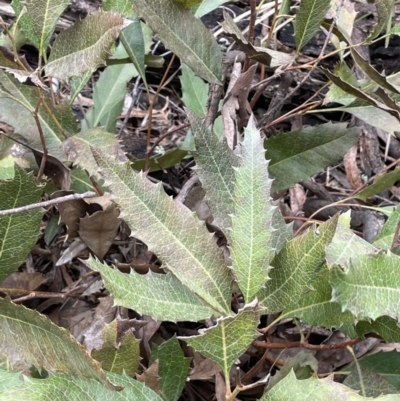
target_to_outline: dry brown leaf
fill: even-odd
[[[160,394],[160,390],[159,383],[160,378],[158,374],[159,368],[159,361],[160,360],[156,359],[151,366],[147,369],[141,374],[136,374],[136,377],[139,381],[144,383],[153,390],[159,394]]]
[[[352,189],[357,189],[362,186],[362,182],[360,177],[356,159],[357,155],[358,147],[359,146],[355,145],[351,147],[344,157],[344,165],[347,179]]]

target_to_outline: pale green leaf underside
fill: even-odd
[[[345,401],[366,401],[371,399],[362,396],[356,391],[342,384],[333,381],[333,377],[329,377],[325,379],[319,379],[314,377],[314,376],[306,380],[298,380],[293,370],[285,378],[278,383],[266,394],[259,401],[284,401],[288,400],[293,401],[316,400]],[[398,395],[386,395],[373,399],[377,401],[398,401]]]
[[[200,18],[206,14],[214,10],[225,3],[226,3],[230,0],[201,0],[198,5],[194,6],[193,6],[192,10],[195,9],[195,10],[194,14],[196,18]]]
[[[133,271],[129,275],[120,272],[92,258],[86,262],[93,269],[100,272],[105,284],[105,286],[110,293],[114,300],[116,305],[126,307],[134,310],[141,314],[149,315],[157,320],[164,321],[196,321],[203,320],[209,317],[216,312],[206,305],[174,276],[170,273],[165,275],[152,273],[151,271],[145,275],[141,275]]]
[[[208,97],[208,93],[209,85],[205,83],[202,79],[196,76],[191,68],[186,65],[187,64],[182,63],[181,70],[182,68],[182,74],[180,78],[182,89],[182,100],[186,107],[196,114],[199,118],[205,118],[206,114],[206,108]]]
[[[155,185],[148,180],[143,173],[137,173],[132,170],[129,164],[121,164],[116,162],[114,158],[93,147],[92,151],[97,162],[101,169],[101,174],[105,180],[122,212],[121,217],[125,219],[131,228],[135,237],[143,241],[149,248],[163,262],[163,266],[174,274],[181,282],[202,299],[217,312],[224,315],[231,313],[230,305],[231,295],[231,279],[221,251],[219,250],[213,237],[207,232],[204,223],[200,222],[191,211],[184,206],[175,202],[165,193],[161,184]]]
[[[257,335],[256,329],[259,322],[260,314],[260,310],[256,310],[253,306],[249,304],[239,311],[237,315],[233,317],[221,318],[217,320],[217,325],[202,331],[201,335],[190,337],[183,337],[179,338],[186,342],[201,354],[218,364],[221,368],[225,376],[228,377],[232,365],[237,358],[243,354]]]
[[[154,344],[152,348],[149,365],[157,359],[159,360],[159,367],[158,374],[160,378],[159,384],[161,393],[164,399],[168,401],[177,401],[181,395],[186,382],[191,359],[185,357],[179,342],[175,336],[164,342],[160,345]]]
[[[344,267],[346,267],[351,259],[363,254],[373,253],[378,249],[354,233],[350,228],[351,212],[349,211],[344,214],[340,215],[335,235],[333,238],[331,243],[326,247],[326,260],[329,268],[335,264]]]
[[[374,255],[365,255],[361,254],[351,260],[347,270],[345,271],[338,267],[334,267],[331,272],[331,283],[334,289],[333,296],[333,300],[342,304],[342,310],[349,310],[359,319],[374,319],[386,315],[398,320],[400,316],[400,311],[398,305],[400,297],[400,278],[399,274],[400,264],[400,257],[391,253],[381,253]]]
[[[51,52],[49,60],[45,67],[46,75],[56,77],[60,79],[65,80],[72,76],[77,76],[81,77],[88,71],[94,71],[100,66],[104,65],[111,46],[118,35],[122,27],[123,21],[122,17],[113,12],[98,12],[97,14],[90,15],[83,20],[79,20],[70,28],[61,32],[55,41]]]
[[[47,318],[35,311],[28,309],[21,305],[16,305],[6,299],[0,299],[0,353],[7,357],[11,366],[27,371],[34,365],[39,371],[43,368],[50,372],[63,372],[67,374],[96,379],[108,387],[108,390],[113,387],[102,370],[99,363],[89,357],[86,351],[71,335],[66,329],[58,327]]]
[[[43,213],[39,208],[22,213],[9,215],[0,217],[0,283],[13,272],[19,268],[35,244],[40,233],[40,224],[42,219]],[[16,164],[15,166],[15,175],[13,181],[0,181],[0,210],[6,210],[31,204],[39,201],[42,193],[42,189],[36,186],[34,177],[26,172]]]
[[[317,275],[318,271],[325,259],[325,249],[332,239],[335,232],[338,217],[335,216],[317,228],[310,229],[307,233],[293,239],[285,244],[281,251],[277,254],[272,263],[273,268],[270,272],[270,279],[257,295],[260,305],[266,308],[266,314],[274,313],[282,311],[290,305],[294,304],[307,292],[312,289],[312,281]]]
[[[294,33],[297,51],[299,52],[303,46],[307,44],[317,31],[325,16],[330,6],[330,0],[302,0],[299,8],[296,14],[294,29]]]
[[[375,247],[388,250],[392,247],[397,226],[400,220],[400,207],[397,207],[389,217],[382,229],[375,238],[373,244]]]
[[[270,263],[275,254],[272,243],[274,229],[272,222],[276,207],[272,205],[270,194],[272,182],[268,174],[268,163],[265,158],[265,153],[259,131],[254,127],[252,118],[245,131],[244,138],[240,145],[241,162],[235,173],[235,183],[233,195],[234,203],[234,212],[232,218],[232,227],[231,236],[232,242],[231,251],[232,269],[246,302],[250,302],[254,296],[263,286],[268,279],[268,271],[270,267]]]
[[[135,9],[138,13],[154,31],[162,42],[199,76],[211,83],[221,84],[222,74],[222,54],[216,41],[213,36],[198,19],[191,14],[190,10],[184,8],[174,1],[156,0],[132,0]]]
[[[207,201],[216,224],[225,234],[230,239],[230,233],[228,229],[231,227],[231,218],[230,216],[233,212],[233,204],[232,197],[234,185],[234,167],[238,166],[239,162],[238,158],[229,147],[225,138],[219,139],[211,130],[207,129],[200,119],[192,111],[187,112],[189,118],[194,136],[196,148],[196,152],[193,152],[196,163],[196,171],[206,192]]]
[[[18,400],[41,401],[97,401],[101,400],[114,401],[163,401],[163,399],[152,390],[144,384],[125,375],[119,375],[108,372],[108,377],[114,382],[124,387],[123,391],[111,391],[100,383],[92,379],[88,380],[78,376],[73,378],[64,374],[52,374],[48,379],[26,379],[17,387],[7,389],[0,395],[1,401],[14,401]],[[2,375],[4,371],[0,371],[0,379]]]
[[[292,304],[285,309],[280,316],[280,320],[289,317],[297,317],[303,322],[312,326],[322,326],[328,328],[334,327],[339,328],[342,324],[349,323],[354,323],[354,316],[348,311],[342,313],[341,306],[338,302],[332,302],[332,288],[329,282],[329,270],[324,266],[322,271],[316,280],[312,281],[313,290],[306,293],[297,302]]]

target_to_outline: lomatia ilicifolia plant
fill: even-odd
[[[220,46],[199,18],[228,1],[138,0],[104,0],[103,10],[78,21],[53,39],[58,20],[71,1],[12,0],[16,17],[12,25],[5,24],[0,41],[0,119],[5,125],[0,140],[0,291],[7,296],[0,298],[0,400],[90,400],[177,401],[190,383],[200,379],[214,382],[217,400],[258,399],[263,401],[294,400],[397,400],[399,396],[397,351],[383,352],[357,360],[370,336],[385,342],[399,342],[400,255],[392,245],[400,212],[395,209],[372,244],[352,232],[349,213],[332,215],[330,219],[294,234],[292,224],[286,224],[275,195],[338,161],[357,141],[358,130],[343,123],[327,123],[265,138],[248,109],[247,100],[256,65],[232,77],[222,106],[212,97],[223,86],[227,65]],[[294,21],[296,52],[288,54],[250,44],[228,13],[222,26],[248,58],[266,64],[271,74],[288,73],[303,46],[310,40],[322,24],[333,38],[341,58],[333,72],[321,68],[331,83],[326,99],[372,124],[398,126],[398,86],[395,76],[384,77],[362,58],[350,37],[355,15],[349,1],[305,0],[299,2],[281,1],[261,2],[258,9],[272,17],[271,36],[279,21]],[[151,54],[153,32],[181,61],[182,99],[191,128],[180,148],[146,160],[128,160],[115,135],[129,81],[139,76],[147,90],[146,66],[160,66],[162,57]],[[79,278],[71,283],[67,292],[52,293],[58,301],[88,295],[79,291],[80,284],[100,277],[108,296],[100,299],[91,328],[78,341],[70,333],[86,312],[71,322],[67,332],[29,304],[29,308],[19,303],[47,297],[45,292],[34,292],[44,281],[26,291],[10,288],[8,278],[24,264],[34,248],[42,256],[40,244],[50,245],[59,232],[58,219],[65,223],[70,246],[60,243],[52,256],[55,272],[74,262],[81,269]],[[162,182],[150,181],[148,171],[171,166],[189,155],[195,159],[194,173],[200,181],[211,216],[206,223],[179,198],[169,197]],[[117,262],[105,257],[123,226],[126,233],[145,244],[162,265],[155,273],[122,272]],[[347,370],[330,369],[346,378],[338,381],[334,375],[325,377],[316,351],[347,350],[340,367],[355,361]],[[93,103],[78,122],[71,106],[99,67],[104,67],[93,87]],[[400,32],[388,23],[393,0],[376,1],[379,23],[363,45],[378,38],[386,27],[386,36]],[[364,201],[399,179],[396,169],[352,196]],[[301,340],[294,343],[270,343],[270,334],[288,321]],[[38,67],[34,70],[19,54],[20,47],[28,42],[38,50]],[[332,344],[313,344],[309,338],[314,329],[339,334]],[[359,83],[344,60],[345,49],[367,77],[369,85]],[[176,325],[175,334],[166,339],[155,335],[162,322]],[[106,311],[115,306],[128,317],[128,309],[137,319],[107,319]],[[64,99],[44,82],[44,75],[70,92]],[[29,148],[31,157],[20,157],[11,151],[14,143]],[[40,206],[59,205],[57,214],[29,206],[39,202]],[[96,212],[89,215],[86,199],[95,195]],[[137,335],[147,321],[147,334]],[[303,68],[316,68],[319,59]],[[215,117],[222,114],[223,128]],[[250,9],[255,17],[255,0]]]

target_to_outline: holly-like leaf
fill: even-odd
[[[79,20],[70,28],[61,32],[54,42],[48,62],[45,67],[46,75],[56,77],[60,79],[65,80],[72,76],[77,76],[81,77],[88,71],[94,72],[99,66],[104,65],[112,44],[117,37],[123,25],[123,20],[121,16],[113,12],[100,12],[90,15],[83,20]]]
[[[132,0],[136,12],[141,16],[157,35],[162,42],[199,76],[211,83],[221,84],[222,74],[222,54],[214,37],[197,18],[192,15],[190,10],[177,3],[173,0]]]
[[[231,218],[230,216],[233,212],[233,206],[232,197],[234,185],[234,168],[239,165],[239,159],[229,147],[224,136],[220,140],[211,130],[207,129],[200,119],[193,112],[187,111],[188,115],[194,135],[196,150],[194,157],[196,161],[196,171],[206,192],[207,200],[216,225],[230,238],[230,234],[228,230],[231,226]]]
[[[167,401],[177,401],[181,395],[183,389],[185,385],[191,360],[191,358],[186,358],[184,354],[177,338],[174,336],[160,345],[154,344],[152,348],[149,365],[158,359],[159,365],[158,375],[160,376],[159,386],[162,397]]]
[[[360,254],[355,258],[351,259],[347,269],[344,271],[338,266],[334,267],[331,272],[331,283],[333,287],[333,300],[342,304],[342,310],[348,310],[354,314],[357,318],[362,320],[373,319],[386,315],[395,319],[400,319],[400,312],[398,306],[398,300],[400,296],[400,279],[398,273],[400,266],[400,257],[391,253],[380,252],[374,255],[366,255]]]
[[[279,312],[292,305],[296,304],[304,294],[313,289],[313,281],[317,276],[322,265],[325,259],[325,248],[331,241],[334,235],[337,223],[338,216],[335,216],[317,228],[315,227],[311,229],[306,233],[287,242],[271,263],[273,268],[270,272],[270,279],[260,291],[257,296],[261,305],[266,308],[268,314]]]
[[[39,58],[46,54],[46,49],[54,32],[58,19],[70,3],[70,0],[27,0],[23,1],[17,0],[13,0],[12,5],[17,15],[22,11],[22,6],[26,7],[26,11],[19,20],[24,33],[31,43],[33,43],[39,51]]]
[[[40,209],[35,209],[26,212],[0,216],[0,283],[13,272],[24,262],[27,255],[31,250],[36,242],[40,232],[40,224],[43,213]],[[42,188],[36,186],[34,177],[26,172],[16,164],[15,166],[15,175],[13,181],[0,181],[0,210],[6,210],[28,205],[39,201],[42,193]]]
[[[234,205],[234,211],[232,217],[232,226],[231,237],[232,241],[231,250],[232,269],[237,282],[246,302],[250,302],[254,296],[264,285],[267,280],[271,262],[275,254],[272,244],[274,233],[272,222],[276,207],[272,205],[270,194],[272,182],[268,174],[268,163],[265,158],[265,152],[263,148],[263,141],[258,130],[254,127],[254,120],[251,118],[245,131],[244,140],[240,144],[240,165],[235,170],[235,183],[233,195]]]
[[[302,0],[299,8],[296,14],[296,18],[294,28],[294,33],[297,52],[299,52],[305,44],[306,45],[318,30],[328,11],[330,6],[330,0]]]
[[[270,160],[269,169],[271,177],[275,179],[272,187],[273,193],[292,186],[298,182],[307,179],[314,174],[335,163],[341,159],[351,146],[357,142],[358,136],[358,130],[355,128],[347,128],[347,124],[334,124],[328,123],[314,127],[310,127],[294,131],[290,133],[285,133],[269,138],[266,142],[267,153],[266,158]]]
[[[373,321],[362,321],[358,322],[355,329],[359,337],[361,337],[367,333],[376,333],[380,336],[386,341],[390,343],[399,342],[400,340],[400,328],[398,325],[397,321],[387,316],[383,316]]]
[[[237,358],[243,354],[257,335],[256,329],[259,322],[261,311],[253,303],[247,305],[239,311],[237,315],[233,317],[221,318],[217,319],[217,325],[205,330],[200,330],[201,334],[197,336],[179,338],[186,342],[197,351],[206,357],[217,363],[224,373],[225,377],[229,377],[229,373],[232,365]]]
[[[69,375],[81,376],[85,378],[94,378],[110,389],[115,389],[102,370],[99,363],[89,357],[85,350],[72,336],[68,331],[53,324],[49,319],[35,311],[28,309],[21,305],[16,305],[6,299],[0,299],[0,341],[0,353],[7,357],[11,366],[15,366],[28,372],[33,364],[38,370],[45,369],[51,372],[63,372]],[[31,340],[27,346],[27,339]]]
[[[152,316],[155,320],[180,321],[196,321],[203,320],[209,317],[216,312],[206,305],[194,294],[189,289],[182,285],[176,277],[170,273],[165,275],[152,273],[151,271],[145,275],[141,275],[133,271],[128,275],[111,268],[94,259],[91,258],[85,262],[93,269],[100,272],[106,288],[112,296],[116,305],[123,306],[134,310],[141,314]]]
[[[92,151],[106,184],[111,190],[115,200],[122,210],[121,217],[125,219],[130,226],[134,236],[147,244],[149,248],[163,262],[163,266],[174,274],[180,281],[219,313],[224,314],[230,314],[231,286],[231,279],[221,251],[210,234],[206,230],[204,223],[199,221],[191,211],[181,204],[175,202],[165,193],[161,184],[156,185],[150,182],[142,172],[135,173],[128,163],[124,164],[117,163],[114,158],[94,147]]]

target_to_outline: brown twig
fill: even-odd
[[[254,33],[256,17],[257,12],[256,11],[256,0],[250,0],[250,20],[249,24],[248,41],[252,45],[254,41]],[[250,58],[246,56],[246,60],[244,65],[243,72],[246,72],[250,66]]]
[[[88,198],[92,198],[98,195],[94,192],[89,191],[82,194],[73,194],[58,198],[50,200],[32,204],[16,208],[5,210],[0,211],[0,216],[4,216],[23,212],[42,207],[45,208],[49,206],[73,200]]]
[[[257,340],[253,341],[253,345],[257,347],[270,349],[274,349],[295,348],[300,347],[311,350],[328,350],[345,348],[356,344],[362,341],[361,337],[356,339],[347,341],[342,343],[330,344],[319,344],[321,345],[310,344],[305,341],[290,342],[278,343],[274,343],[262,341]]]

